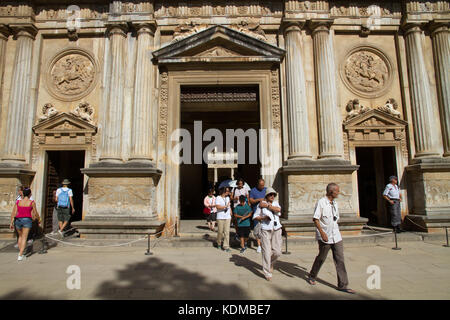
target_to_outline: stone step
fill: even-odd
[[[55,246],[64,247],[85,247],[94,249],[100,249],[104,246],[116,246],[119,244],[124,244],[117,247],[142,247],[144,251],[147,247],[147,238],[139,241],[131,239],[81,239],[77,237],[66,237],[57,241],[47,240],[47,246],[51,248]],[[158,247],[211,247],[215,244],[216,237],[215,233],[210,232],[205,234],[193,233],[188,233],[182,234],[178,237],[161,237],[157,239],[151,238],[150,245],[152,250]],[[353,245],[382,244],[390,243],[395,247],[394,234],[376,235],[367,232],[360,236],[344,236],[344,243]],[[445,233],[440,233],[430,234],[413,232],[407,232],[396,235],[399,244],[406,242],[417,241],[440,241],[445,245]],[[297,247],[308,245],[316,245],[316,240],[312,237],[292,236],[288,238],[288,248]],[[0,241],[0,252],[11,251],[18,250],[13,247],[15,243],[15,241]],[[40,251],[42,244],[41,240],[37,240],[33,245],[33,252]],[[239,243],[233,236],[229,238],[232,247],[239,247]],[[251,237],[252,247],[256,247],[256,241]],[[283,236],[283,251],[285,251],[285,239]]]

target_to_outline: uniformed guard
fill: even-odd
[[[401,215],[400,202],[402,201],[398,185],[398,178],[395,176],[389,176],[389,184],[387,184],[383,193],[383,197],[387,200],[388,204],[389,211],[391,215],[391,224],[397,233],[405,231],[400,228],[401,222]]]

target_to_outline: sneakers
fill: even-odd
[[[58,230],[59,235],[62,237],[64,237],[64,233],[60,230]]]
[[[231,252],[230,248],[228,248],[223,251],[227,252]]]
[[[17,242],[14,246],[14,248],[17,248],[18,250],[19,246]]]
[[[20,255],[19,253],[18,257],[18,261],[22,261],[26,260],[26,256],[24,255]]]
[[[221,250],[223,248],[219,245],[218,244],[217,249]]]
[[[247,248],[245,247],[243,248],[241,248],[240,251],[241,254],[244,253]]]
[[[256,251],[257,253],[261,253],[261,246],[258,246]]]

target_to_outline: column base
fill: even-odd
[[[128,234],[132,237],[137,234],[144,234],[164,221],[159,222],[156,210],[156,187],[159,181],[162,171],[156,168],[153,163],[138,163],[130,162],[119,164],[99,162],[91,164],[89,168],[80,169],[82,173],[89,176],[88,184],[85,194],[85,211],[81,222],[76,222],[73,226],[80,227],[81,237],[103,234],[108,234],[109,238],[114,235],[124,237]]]
[[[411,209],[410,214],[405,217],[405,223],[415,230],[423,232],[429,232],[429,229],[438,228],[440,223],[450,222],[450,199],[449,195],[450,185],[450,159],[442,158],[430,158],[428,159],[415,159],[412,164],[406,167],[407,175],[408,200],[408,205]],[[410,218],[420,226],[414,225],[409,219]]]
[[[88,217],[82,221],[73,222],[71,226],[76,227],[80,234],[80,238],[87,239],[138,239],[150,234],[155,234],[161,232],[164,228],[165,224],[165,220],[158,220],[157,218],[149,219],[136,218],[138,219],[121,218],[97,217]]]

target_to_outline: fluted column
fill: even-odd
[[[442,133],[444,145],[444,156],[450,156],[450,39],[449,22],[445,24],[436,24],[432,25],[432,35],[431,33],[433,47],[436,73],[438,90],[438,97],[440,109],[440,115],[442,123]]]
[[[416,158],[434,156],[439,156],[438,148],[437,129],[433,115],[431,93],[430,85],[428,79],[428,74],[426,69],[422,44],[422,31],[419,25],[407,25],[405,34],[409,80],[409,86],[411,98],[411,106],[413,118],[413,125],[415,141]]]
[[[125,48],[127,33],[126,26],[117,24],[108,26],[108,33],[110,40],[109,56],[110,64],[110,78],[108,104],[106,106],[104,126],[102,133],[102,147],[100,161],[121,161],[122,122],[124,98],[126,64],[126,48]]]
[[[6,47],[9,35],[9,30],[7,26],[6,25],[0,24],[0,113],[1,111],[3,106],[2,105],[2,97],[3,83],[3,79],[5,63],[5,59]]]
[[[288,159],[298,159],[311,158],[309,138],[309,131],[307,105],[305,79],[303,66],[302,51],[301,26],[293,23],[286,26],[284,30],[286,49],[286,83],[287,89],[288,129],[289,151]]]
[[[319,158],[341,158],[343,155],[343,144],[341,119],[341,115],[337,103],[337,95],[334,54],[329,29],[331,21],[325,22],[311,23],[314,51],[314,59],[316,75],[316,98],[318,114],[319,130]]]
[[[12,27],[13,32],[16,40],[16,49],[13,67],[7,119],[7,124],[5,130],[5,141],[2,158],[2,162],[14,164],[25,164],[25,156],[27,149],[25,142],[27,135],[31,134],[31,128],[29,128],[28,121],[29,114],[33,112],[30,103],[31,69],[31,65],[33,50],[33,44],[37,29],[31,25],[27,26],[22,26]]]
[[[151,161],[152,128],[152,124],[151,120],[153,108],[152,101],[153,77],[153,72],[151,58],[151,51],[153,47],[154,34],[152,25],[147,24],[137,25],[137,53],[134,90],[134,99],[132,116],[132,120],[131,153],[130,160]]]

